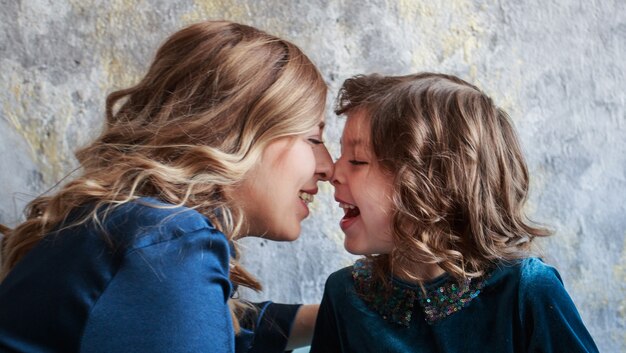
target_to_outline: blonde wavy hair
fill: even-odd
[[[420,264],[435,264],[459,280],[481,276],[498,262],[514,260],[528,256],[531,242],[536,236],[548,236],[550,231],[534,225],[525,216],[523,208],[528,194],[529,175],[513,125],[508,115],[478,88],[454,76],[432,73],[420,73],[412,75],[391,77],[378,75],[357,76],[346,80],[340,91],[336,109],[338,115],[347,114],[358,109],[364,109],[371,122],[370,140],[374,154],[383,170],[393,178],[393,194],[392,233],[395,249],[389,254],[368,257],[373,264],[375,278],[386,283],[389,271],[422,282],[426,279],[410,269]]]
[[[71,211],[88,204],[95,210],[80,222],[91,221],[101,226],[103,212],[143,196],[151,196],[172,204],[193,208],[207,217],[230,239],[238,238],[245,216],[225,195],[224,188],[239,184],[249,169],[256,164],[265,146],[276,139],[304,133],[317,125],[324,114],[327,88],[320,73],[307,56],[294,44],[245,25],[222,21],[193,24],[172,35],[159,49],[145,77],[135,86],[111,93],[106,100],[106,120],[103,131],[97,139],[75,153],[83,173],[54,194],[37,197],[26,207],[26,221],[13,230],[4,228],[5,235],[0,280],[6,276],[21,258],[49,233],[63,225]],[[260,291],[261,285],[234,260],[231,266],[231,281]],[[238,320],[233,321],[238,331]]]

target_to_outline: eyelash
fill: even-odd
[[[324,141],[323,141],[316,139],[312,138],[309,138],[308,141],[315,145],[319,145],[324,144]]]
[[[363,161],[353,160],[349,160],[349,163],[352,165],[356,166],[363,165],[367,165],[368,163]]]

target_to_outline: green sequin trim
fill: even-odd
[[[416,301],[423,310],[427,323],[433,324],[455,313],[468,306],[470,302],[480,294],[485,282],[485,277],[477,280],[467,279],[463,282],[459,283],[450,278],[442,284],[433,288],[427,288],[425,293],[419,288],[411,288],[392,281],[389,289],[372,279],[371,263],[365,259],[361,259],[354,264],[352,274],[357,294],[365,301],[372,310],[380,314],[386,321],[408,327],[410,323]]]

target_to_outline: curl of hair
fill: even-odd
[[[420,282],[425,279],[410,269],[421,263],[437,265],[457,279],[478,277],[499,261],[510,261],[528,256],[530,244],[535,237],[550,235],[549,231],[532,224],[525,215],[523,209],[529,186],[529,175],[513,125],[506,113],[494,105],[491,99],[476,87],[454,76],[431,73],[420,73],[414,75],[391,77],[377,75],[357,76],[346,80],[340,91],[336,111],[338,115],[364,108],[371,123],[371,145],[380,165],[393,179],[392,203],[394,207],[392,218],[392,232],[395,248],[390,254],[370,256],[377,279],[386,282],[389,270]]]
[[[89,145],[77,151],[76,156],[82,171],[81,175],[50,196],[39,196],[27,206],[25,221],[12,231],[4,230],[6,235],[0,280],[4,278],[22,257],[50,232],[66,225],[65,220],[72,210],[90,203],[95,210],[77,223],[90,221],[102,228],[102,218],[113,208],[144,196],[151,196],[172,204],[192,208],[206,216],[230,239],[236,239],[240,234],[244,215],[224,194],[224,187],[240,184],[267,144],[276,139],[301,134],[317,125],[324,112],[327,88],[318,70],[299,48],[289,42],[248,26],[224,21],[209,21],[192,25],[174,34],[161,46],[143,79],[135,86],[111,93],[106,100],[106,121],[102,134]],[[234,284],[261,290],[261,284],[233,259],[231,266],[231,279]]]

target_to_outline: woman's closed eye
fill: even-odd
[[[324,144],[324,141],[320,140],[322,139],[314,138],[308,138],[308,141],[314,145],[319,145]]]

